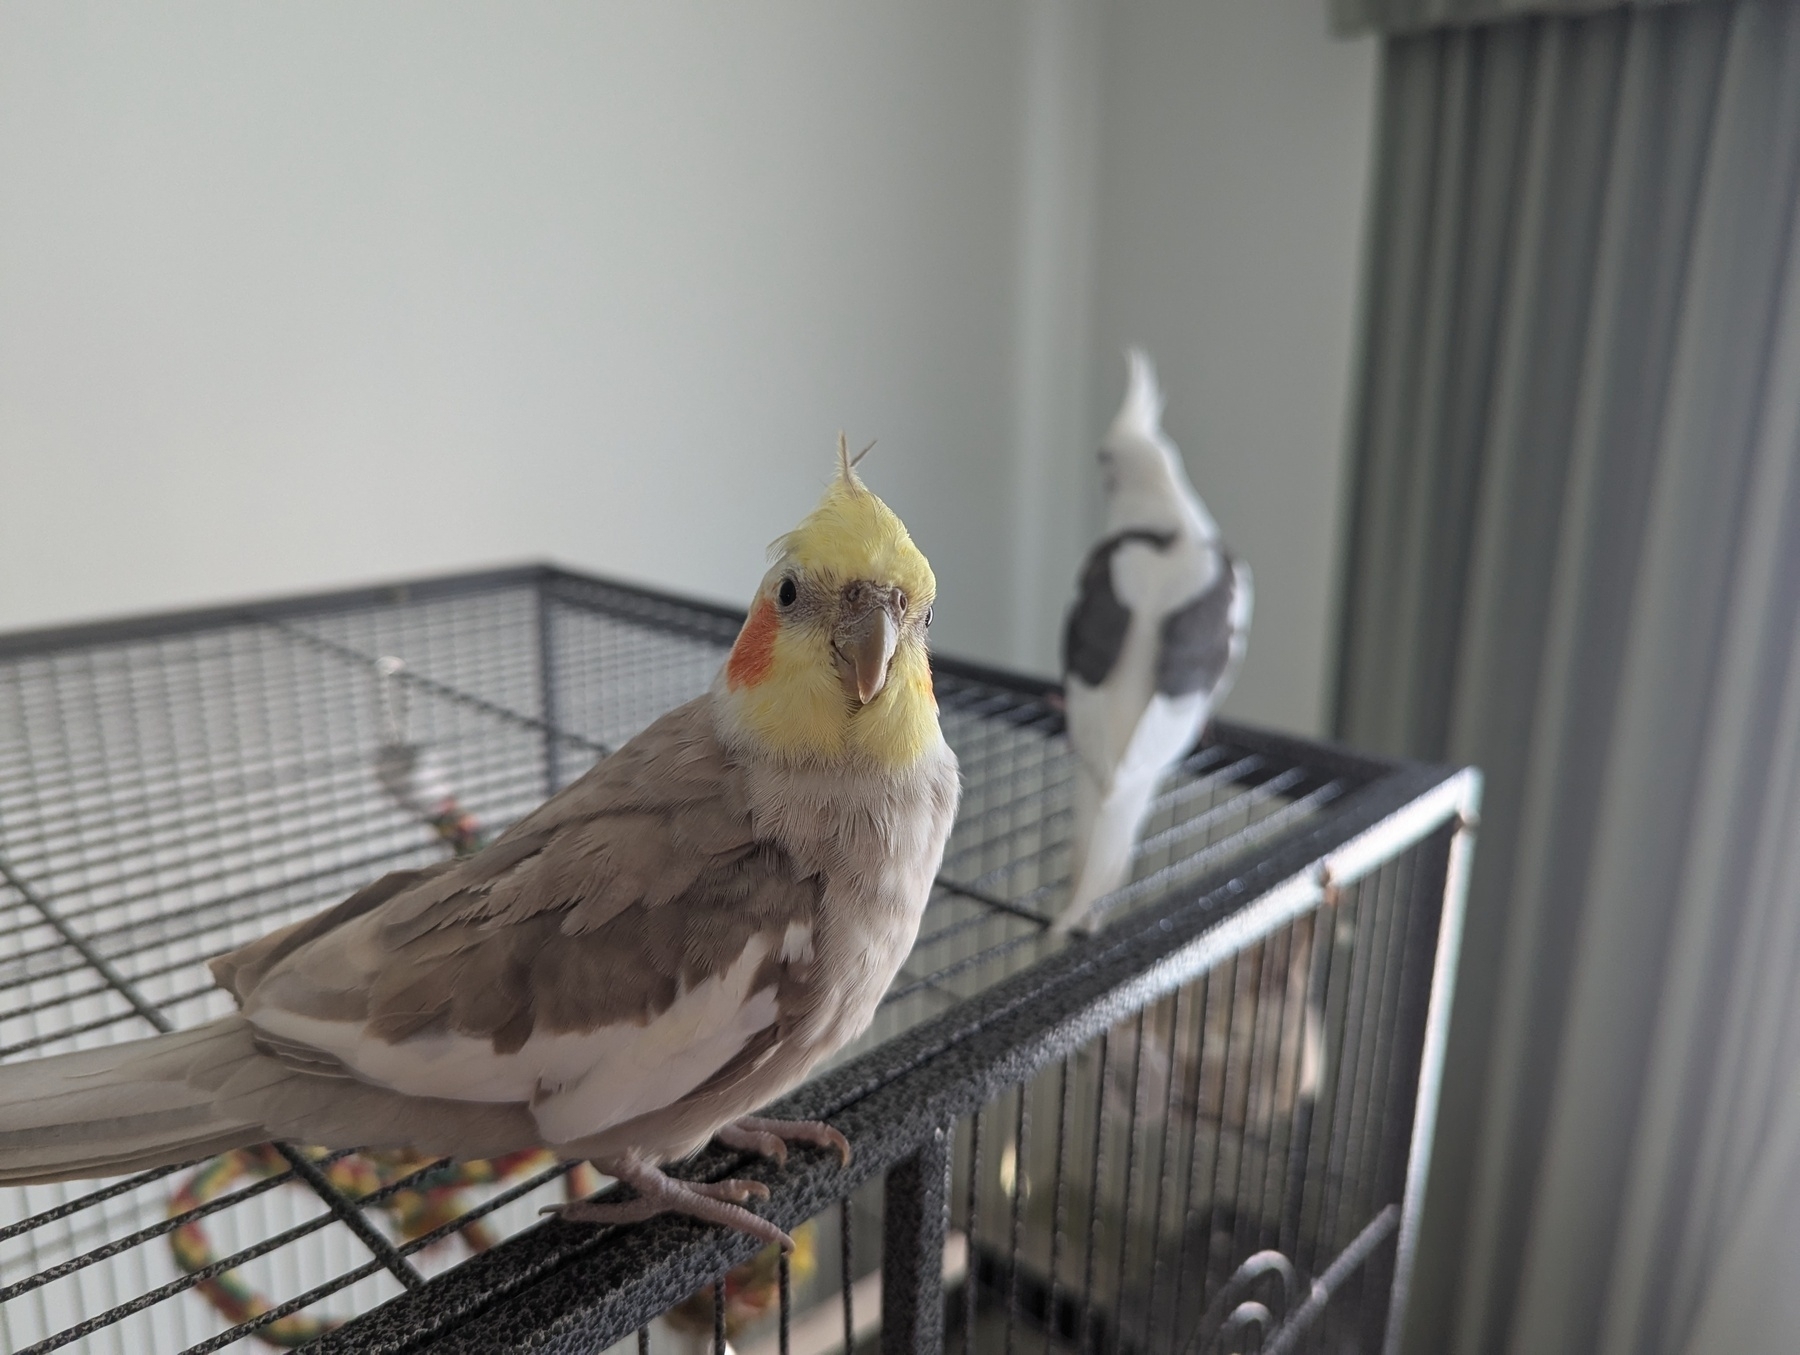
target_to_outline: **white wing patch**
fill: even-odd
[[[784,964],[809,963],[813,957],[812,931],[810,924],[796,921],[789,924],[784,935],[779,957]]]
[[[575,1140],[668,1105],[695,1089],[738,1054],[754,1035],[777,1022],[777,991],[772,986],[751,993],[750,986],[770,948],[767,937],[754,937],[730,969],[679,995],[667,1010],[647,1025],[604,1027],[594,1061],[580,1080],[540,1100],[532,1109],[545,1139],[552,1144]]]
[[[409,1095],[469,1101],[530,1103],[545,1141],[553,1144],[582,1138],[674,1102],[699,1086],[740,1052],[753,1036],[776,1022],[778,1014],[775,988],[750,989],[772,946],[769,936],[754,936],[728,970],[679,993],[669,1008],[647,1023],[623,1022],[584,1032],[534,1033],[518,1051],[500,1055],[487,1039],[435,1032],[392,1044],[367,1036],[361,1023],[321,1020],[266,1006],[255,1011],[250,1020],[270,1034],[328,1051],[369,1082]],[[790,926],[782,950],[796,944],[795,929]],[[810,932],[798,940],[810,948]]]

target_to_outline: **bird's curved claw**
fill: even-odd
[[[852,1155],[851,1144],[840,1131],[820,1121],[794,1121],[747,1115],[721,1129],[716,1136],[725,1146],[771,1158],[779,1165],[785,1165],[789,1143],[800,1143],[836,1151],[843,1166],[849,1165]]]
[[[736,1178],[730,1178],[723,1181],[707,1183],[688,1182],[683,1184],[690,1190],[713,1199],[742,1205],[753,1199],[767,1200],[771,1193],[768,1187],[759,1182]]]
[[[655,1167],[634,1159],[615,1162],[595,1162],[597,1168],[631,1186],[637,1197],[621,1201],[584,1199],[539,1210],[572,1224],[613,1225],[641,1222],[664,1213],[677,1213],[725,1226],[791,1253],[794,1241],[785,1231],[742,1206],[748,1200],[769,1198],[770,1191],[762,1183],[734,1178],[717,1182],[688,1182],[672,1179]]]

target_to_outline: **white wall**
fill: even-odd
[[[1124,345],[1142,341],[1156,358],[1168,399],[1165,423],[1229,543],[1253,564],[1256,597],[1251,644],[1228,710],[1236,718],[1322,731],[1335,590],[1345,422],[1374,99],[1375,44],[1329,40],[1319,6],[1288,0],[1131,0],[1108,26],[1095,377],[1105,415],[1124,392]]]
[[[1201,488],[1259,575],[1258,630],[1236,711],[1300,727],[1316,719],[1338,444],[1372,52],[1330,42],[1316,4],[1259,0],[1162,7],[1091,0],[606,5],[315,0],[303,6],[11,0],[0,22],[0,629],[544,556],[738,601],[761,573],[763,547],[811,504],[837,429],[881,440],[867,474],[910,523],[941,574],[940,646],[1043,667],[1094,508],[1089,451],[1116,394],[1121,338],[1141,335],[1157,349]],[[1320,523],[1318,548],[1269,574],[1271,560]]]

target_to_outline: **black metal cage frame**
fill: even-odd
[[[772,1192],[758,1209],[786,1229],[840,1212],[846,1340],[853,1345],[850,1197],[877,1190],[880,1349],[940,1351],[948,1322],[976,1349],[980,1292],[1004,1301],[1008,1350],[1023,1311],[1050,1350],[1392,1350],[1417,1237],[1479,786],[1475,771],[1404,763],[1224,723],[1211,731],[1170,794],[1172,819],[1103,930],[1065,946],[1047,941],[1063,835],[1051,810],[1062,729],[1053,684],[938,657],[933,665],[952,742],[996,730],[1005,737],[964,763],[985,787],[965,805],[920,947],[945,948],[902,972],[889,1003],[909,1012],[773,1108],[774,1115],[830,1120],[853,1144],[853,1160],[800,1151],[782,1168],[713,1147],[679,1169],[693,1178],[752,1177]],[[168,985],[192,956],[141,968],[107,904],[70,903],[67,882],[88,866],[37,820],[28,844],[8,825],[34,813],[78,830],[83,766],[105,762],[105,738],[61,756],[69,794],[45,788],[27,724],[112,717],[42,704],[69,662],[89,671],[128,651],[154,666],[170,639],[250,634],[356,673],[376,661],[385,618],[502,597],[525,618],[477,669],[424,654],[403,676],[417,698],[505,729],[537,751],[499,818],[564,784],[673,694],[651,689],[602,721],[584,706],[584,652],[571,628],[589,617],[683,651],[693,675],[718,662],[743,613],[543,565],[0,637],[0,991],[33,998],[0,1016],[30,1015],[32,1035],[0,1049],[9,1058],[134,1020],[159,1030],[186,1023],[206,994]],[[365,1262],[188,1348],[218,1350],[371,1274],[386,1272],[401,1292],[309,1345],[323,1355],[382,1352],[591,1351],[629,1338],[757,1253],[755,1242],[679,1217],[605,1230],[545,1222],[428,1278],[412,1262],[422,1248],[562,1174],[549,1168],[423,1236],[395,1241],[369,1210],[429,1176],[432,1165],[359,1196],[332,1183],[327,1159],[284,1145],[285,1169],[243,1194],[291,1180],[312,1186],[324,1214],[23,1346],[57,1350],[334,1220],[367,1246]],[[1197,1114],[1209,1059],[1236,1119],[1232,1193],[1267,1195],[1269,1225],[1237,1223],[1224,1258],[1182,1297],[1190,1257],[1163,1222],[1204,1213]],[[1273,1109],[1253,1166],[1246,1128],[1262,1080],[1297,1087],[1299,1018],[1286,1017],[1277,955],[1304,997],[1316,1079]],[[0,1281],[1,1306],[207,1212],[209,1205]],[[0,1219],[3,1246],[169,1174],[162,1171],[80,1192],[22,1219]],[[1121,1192],[1116,1282],[1097,1278],[1096,1221],[1105,1191]],[[117,997],[104,1018],[59,1025],[64,991]],[[376,862],[357,858],[319,876],[317,904]],[[1029,1159],[1052,1184],[1029,1209],[1016,1179]],[[946,1300],[946,1244],[962,1245],[961,1303]],[[1167,1070],[1150,1072],[1149,1021],[1166,1032]],[[1260,1007],[1276,1024],[1230,1031],[1231,1012]],[[1109,1087],[1123,1078],[1125,1127],[1107,1128]],[[1069,1275],[1086,1199],[1085,1285]],[[782,1268],[779,1347],[787,1350],[791,1295]],[[1029,1261],[1031,1229],[1048,1229],[1048,1264]],[[998,1140],[1013,1163],[1005,1190],[993,1185]],[[1354,1312],[1334,1329],[1329,1314],[1354,1287]],[[1213,1186],[1223,1177],[1221,1128],[1211,1139]],[[160,905],[151,898],[126,915],[140,929]],[[981,1222],[998,1210],[1000,1241],[985,1241]],[[725,1347],[724,1303],[715,1301],[718,1350]],[[1073,1120],[1098,1115],[1086,1140]],[[1135,1255],[1149,1287],[1126,1273]]]

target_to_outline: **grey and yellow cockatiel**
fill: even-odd
[[[1107,492],[1106,534],[1092,549],[1081,570],[1078,593],[1064,631],[1064,693],[1069,740],[1076,755],[1072,893],[1055,924],[1059,933],[1083,929],[1097,920],[1095,905],[1129,879],[1135,843],[1161,779],[1192,747],[1236,675],[1245,649],[1253,604],[1250,568],[1226,552],[1214,521],[1189,482],[1178,451],[1161,429],[1163,401],[1149,358],[1134,348],[1126,397],[1098,453]]]
[[[788,1245],[786,1235],[742,1206],[766,1190],[750,1182],[678,1183],[659,1169],[712,1139],[782,1158],[788,1140],[848,1148],[827,1125],[759,1120],[752,1113],[865,1028],[915,936],[959,801],[957,764],[940,731],[926,649],[935,578],[901,522],[857,477],[840,443],[840,471],[817,509],[781,541],[733,649],[709,693],[670,712],[473,857],[386,876],[332,908],[212,962],[241,1011],[192,1031],[0,1067],[0,1183],[110,1175],[192,1159],[271,1139],[331,1147],[398,1147],[474,1160],[539,1145],[629,1183],[638,1198],[624,1203],[577,1202],[559,1211],[572,1221],[623,1222],[674,1209]]]

